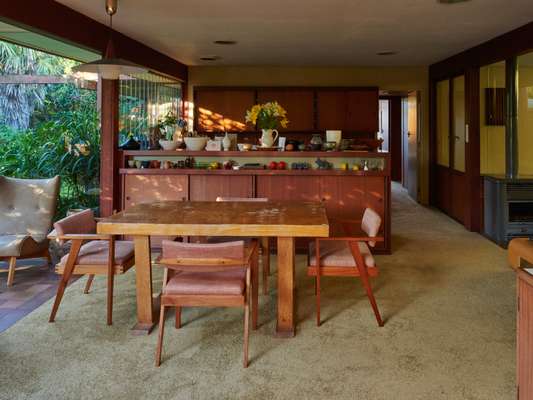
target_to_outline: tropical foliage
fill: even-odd
[[[60,201],[57,217],[63,217],[68,209],[77,208],[97,208],[98,198],[100,151],[100,134],[96,95],[95,91],[80,89],[71,84],[41,85],[37,88],[25,87],[38,85],[0,85],[0,175],[24,178],[43,178],[60,175],[62,180]],[[8,71],[44,73],[51,70],[50,65],[57,67],[56,72],[64,73],[74,62],[50,55],[37,56],[35,51],[16,46],[16,51],[10,53],[12,58],[1,59],[0,74],[12,73]],[[12,90],[13,97],[8,100],[1,97],[2,86],[23,86]],[[25,65],[25,68],[4,68],[8,65]],[[0,49],[14,47],[0,42]],[[23,118],[14,114],[24,114]],[[32,65],[42,63],[46,65]]]
[[[256,125],[260,129],[275,129],[280,127],[285,128],[288,126],[289,121],[287,118],[287,112],[280,104],[274,101],[275,102],[269,102],[262,104],[255,104],[246,114],[246,121]]]

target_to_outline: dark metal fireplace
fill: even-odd
[[[501,176],[486,176],[484,179],[484,229],[485,235],[500,245],[506,247],[509,241],[516,237],[533,237],[533,178],[508,178]]]

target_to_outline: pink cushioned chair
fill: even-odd
[[[270,274],[270,246],[268,237],[263,237],[258,239],[259,241],[259,252],[261,255],[262,272],[263,272],[262,280],[263,294],[267,295],[268,291],[268,277]],[[216,202],[268,202],[268,198],[264,198],[262,197],[258,198],[236,197],[217,197]],[[224,238],[216,238],[216,241],[224,240]],[[210,242],[214,242],[213,238],[210,238]],[[234,240],[237,238],[233,238]]]
[[[374,210],[367,208],[364,213],[362,221],[340,220],[337,226],[334,219],[332,226],[335,236],[327,238],[318,238],[309,246],[308,265],[308,276],[315,276],[315,287],[317,314],[317,325],[320,326],[320,302],[321,276],[351,276],[360,278],[364,286],[379,326],[384,326],[369,281],[369,276],[377,276],[378,270],[370,248],[375,246],[376,242],[385,240],[382,236],[378,236],[381,225],[381,217]],[[352,229],[355,223],[360,223],[359,233],[355,233]]]
[[[88,294],[94,275],[107,275],[107,324],[112,325],[113,291],[114,275],[124,273],[134,265],[134,246],[132,241],[116,241],[113,236],[96,234],[96,223],[93,212],[89,209],[69,216],[54,223],[54,230],[48,237],[64,242],[71,241],[71,248],[69,254],[65,255],[56,266],[56,273],[64,275],[59,283],[55,300],[49,321],[53,323],[68,282],[72,275],[88,274],[88,278],[84,292]]]
[[[161,296],[161,303],[158,342],[156,352],[156,366],[160,366],[165,322],[165,311],[167,307],[176,307],[176,320],[175,325],[178,330],[181,326],[181,308],[198,306],[225,307],[244,307],[244,353],[243,366],[248,367],[249,312],[251,283],[251,271],[257,259],[257,241],[251,241],[246,247],[244,240],[214,244],[188,243],[173,242],[164,240],[162,244],[162,253],[157,263],[165,267],[167,274]],[[252,307],[256,307],[256,303],[252,302]]]

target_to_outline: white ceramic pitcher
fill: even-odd
[[[275,129],[262,129],[261,143],[261,147],[273,147],[273,146],[275,142],[278,138],[279,132]]]

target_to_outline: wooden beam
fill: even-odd
[[[8,23],[93,51],[104,54],[109,37],[109,30],[107,26],[53,0],[19,0],[17,1],[3,2],[0,12],[0,19]],[[152,70],[180,80],[186,84],[188,73],[187,66],[133,39],[118,32],[113,32],[113,41],[117,56],[146,67]]]
[[[97,84],[95,81],[81,79],[77,79],[73,77],[67,76],[41,75],[26,75],[18,74],[16,75],[0,75],[0,84],[38,84],[36,85],[45,84],[75,84],[84,89],[96,90]]]
[[[119,106],[119,80],[101,80],[101,141],[100,186],[100,215],[104,217],[112,215],[114,211],[119,209],[120,202],[119,201],[119,177],[118,173],[119,167],[118,140]]]

